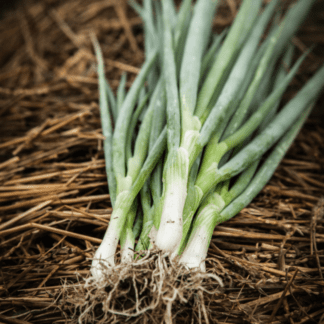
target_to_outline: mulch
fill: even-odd
[[[26,0],[16,4],[15,8],[2,12],[0,20],[0,323],[76,323],[77,319],[60,301],[61,284],[78,282],[77,274],[87,277],[94,251],[101,241],[112,211],[106,181],[98,100],[96,61],[89,36],[92,31],[97,35],[105,57],[106,75],[113,89],[117,89],[121,75],[126,72],[128,88],[139,71],[144,59],[142,21],[125,1],[105,0]],[[209,301],[210,323],[324,323],[324,116],[322,95],[309,119],[270,181],[254,201],[237,216],[216,228],[209,251],[207,269],[217,266],[226,278],[222,294]],[[293,41],[296,46],[296,57],[313,44],[315,48],[307,58],[284,98],[289,99],[324,62],[324,1],[318,1],[307,20]],[[239,0],[223,0],[214,23],[214,29],[218,32],[229,26],[238,8]],[[182,314],[174,323],[194,323],[199,320]],[[284,1],[285,6],[294,1]]]

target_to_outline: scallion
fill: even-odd
[[[307,53],[302,56],[287,74],[280,66],[282,57],[289,66],[292,55],[292,47],[289,42],[306,16],[315,0],[298,0],[280,21],[278,14],[269,25],[280,0],[272,0],[260,14],[262,0],[243,0],[239,11],[231,28],[223,35],[212,35],[212,20],[217,7],[217,0],[197,0],[191,14],[191,0],[184,0],[178,12],[172,0],[160,1],[145,0],[142,6],[132,0],[132,6],[144,20],[146,62],[127,94],[125,88],[126,76],[122,77],[116,99],[105,79],[102,54],[97,41],[93,39],[98,62],[100,104],[108,185],[113,209],[108,229],[101,244],[94,257],[91,270],[93,276],[100,281],[106,268],[114,266],[117,244],[121,242],[122,262],[132,262],[135,251],[157,248],[188,267],[205,269],[204,261],[213,232],[216,225],[233,217],[254,198],[270,178],[302,126],[324,85],[324,66],[319,70],[294,97],[279,110],[281,98]],[[261,38],[269,26],[268,37]],[[136,235],[139,241],[135,247]],[[115,122],[114,130],[111,121]]]

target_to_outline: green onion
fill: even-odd
[[[215,226],[233,217],[257,195],[270,178],[302,126],[324,85],[324,66],[319,70],[290,101],[280,108],[281,98],[308,53],[304,53],[287,73],[281,66],[282,59],[288,67],[291,62],[293,48],[289,43],[309,11],[315,0],[299,0],[280,21],[278,10],[279,0],[272,0],[260,14],[262,0],[243,0],[239,11],[230,29],[221,35],[212,34],[212,21],[218,2],[214,0],[197,0],[191,13],[191,0],[184,0],[178,12],[172,0],[159,1],[143,0],[143,7],[134,1],[130,3],[144,20],[146,62],[127,94],[125,90],[126,75],[122,78],[115,97],[105,78],[102,54],[97,41],[93,38],[98,64],[100,104],[107,177],[113,211],[107,231],[101,244],[95,254],[91,270],[93,277],[101,280],[106,266],[114,266],[117,243],[121,242],[122,262],[133,262],[135,251],[157,248],[171,255],[189,268],[205,269],[204,261]],[[269,35],[262,40],[262,36],[267,29]],[[135,247],[136,236],[139,241]]]

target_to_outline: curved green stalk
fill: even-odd
[[[113,132],[112,128],[111,119],[108,103],[107,96],[107,84],[104,73],[104,65],[103,56],[97,39],[93,35],[92,40],[96,53],[98,64],[99,90],[99,101],[101,120],[102,131],[105,138],[103,142],[104,153],[105,157],[105,162],[106,172],[108,180],[108,187],[112,206],[114,206],[116,198],[116,179],[113,170],[112,147],[112,136]]]
[[[117,122],[115,126],[115,130],[113,136],[113,166],[117,181],[117,192],[121,191],[119,188],[120,184],[119,183],[126,173],[126,154],[125,150],[127,137],[127,130],[129,126],[133,110],[139,93],[144,83],[145,79],[157,57],[157,51],[155,51],[147,60],[144,64],[141,71],[135,80],[125,99],[121,108],[119,112]]]

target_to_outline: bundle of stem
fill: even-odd
[[[211,25],[218,1],[198,0],[191,11],[191,0],[184,0],[178,12],[172,0],[157,1],[143,0],[143,7],[135,2],[130,2],[144,20],[146,61],[129,91],[125,94],[125,76],[122,81],[115,98],[105,77],[102,54],[98,42],[93,38],[98,61],[100,104],[108,185],[112,204],[114,208],[108,228],[102,243],[96,252],[91,269],[93,277],[98,280],[103,279],[106,267],[114,267],[117,245],[120,240],[122,252],[122,262],[129,263],[134,261],[134,252],[156,247],[189,268],[205,269],[204,261],[215,226],[233,217],[259,193],[270,178],[302,126],[324,85],[324,66],[314,75],[291,101],[280,107],[281,98],[308,52],[304,54],[287,72],[284,67],[291,65],[293,48],[290,42],[315,0],[300,0],[290,8],[283,18],[272,16],[278,10],[279,0],[272,0],[261,13],[262,0],[243,0],[238,15],[226,35],[212,35]],[[261,40],[268,27],[268,36]]]

